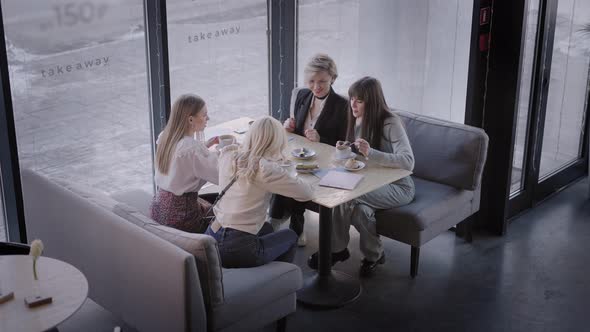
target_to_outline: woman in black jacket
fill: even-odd
[[[287,131],[303,136],[312,141],[325,143],[334,146],[338,140],[344,140],[346,136],[347,110],[348,100],[333,91],[332,86],[338,75],[336,65],[333,59],[324,54],[317,54],[310,59],[304,70],[306,89],[299,90],[294,105],[293,116],[284,122],[284,126]],[[291,214],[290,227],[299,237],[298,244],[303,247],[306,242],[305,234],[303,233],[305,202],[298,202],[276,194],[273,198],[270,210],[270,217],[276,220],[283,220]]]

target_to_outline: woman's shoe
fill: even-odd
[[[273,218],[269,218],[269,222],[273,228],[273,229],[275,232],[281,229],[282,224],[283,224],[288,220],[286,219],[281,219]]]
[[[367,277],[371,276],[374,272],[377,266],[385,263],[385,255],[383,252],[380,257],[377,261],[370,261],[365,258],[363,258],[359,272],[360,277]]]
[[[306,246],[307,242],[306,235],[304,231],[299,237],[298,240],[297,244],[299,247],[303,247]]]
[[[344,250],[337,252],[331,254],[331,264],[332,266],[336,263],[340,261],[344,261],[348,259],[350,257],[350,253],[346,247]],[[313,254],[308,258],[308,266],[313,269],[317,270],[319,265],[318,256],[318,252],[317,252]]]

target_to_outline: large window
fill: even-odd
[[[535,55],[538,24],[539,8],[539,0],[530,0],[524,16],[523,34],[524,40],[522,50],[522,59],[519,83],[520,84],[518,102],[516,135],[514,147],[513,165],[511,172],[511,194],[515,193],[523,188],[524,184],[525,152],[527,134],[527,130],[529,122],[529,111],[532,100],[531,99],[532,83]]]
[[[227,0],[183,1],[167,1],[167,16],[171,96],[172,103],[179,95],[186,93],[194,93],[204,98],[208,105],[211,125],[242,116],[256,117],[269,114],[267,11],[267,0]]]
[[[0,241],[7,241],[7,230],[6,215],[4,207],[4,203],[3,186],[1,176],[0,179]]]
[[[441,1],[429,0],[425,1],[405,0],[394,1],[386,0],[352,0],[338,1],[316,0],[300,0],[298,24],[298,84],[303,86],[303,69],[309,57],[318,52],[328,53],[336,60],[340,75],[334,86],[337,93],[346,94],[349,86],[357,79],[367,74],[381,80],[389,107],[464,123],[473,2],[459,0]]]
[[[146,55],[143,12],[143,0],[55,0],[47,1],[25,0],[2,0],[3,15],[20,163],[21,169],[30,168],[53,178],[62,178],[110,192],[132,188],[152,190],[152,166],[146,67]]]

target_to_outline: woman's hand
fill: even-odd
[[[294,132],[295,128],[295,119],[291,117],[286,120],[283,125],[287,132],[291,133]]]
[[[207,148],[209,148],[214,145],[217,144],[219,144],[219,137],[217,136],[215,136],[207,140],[205,144]]]
[[[370,150],[370,146],[368,142],[366,140],[358,138],[354,143],[358,150],[363,156],[368,157],[369,152]]]
[[[305,130],[304,134],[306,138],[313,142],[318,142],[320,141],[320,137],[318,132],[314,129],[309,129]]]

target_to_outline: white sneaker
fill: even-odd
[[[297,244],[299,247],[303,247],[306,246],[307,243],[306,234],[304,231],[299,237],[297,243]]]
[[[270,221],[271,226],[272,226],[274,231],[278,231],[281,227],[288,219],[284,219],[270,218],[269,223]]]

